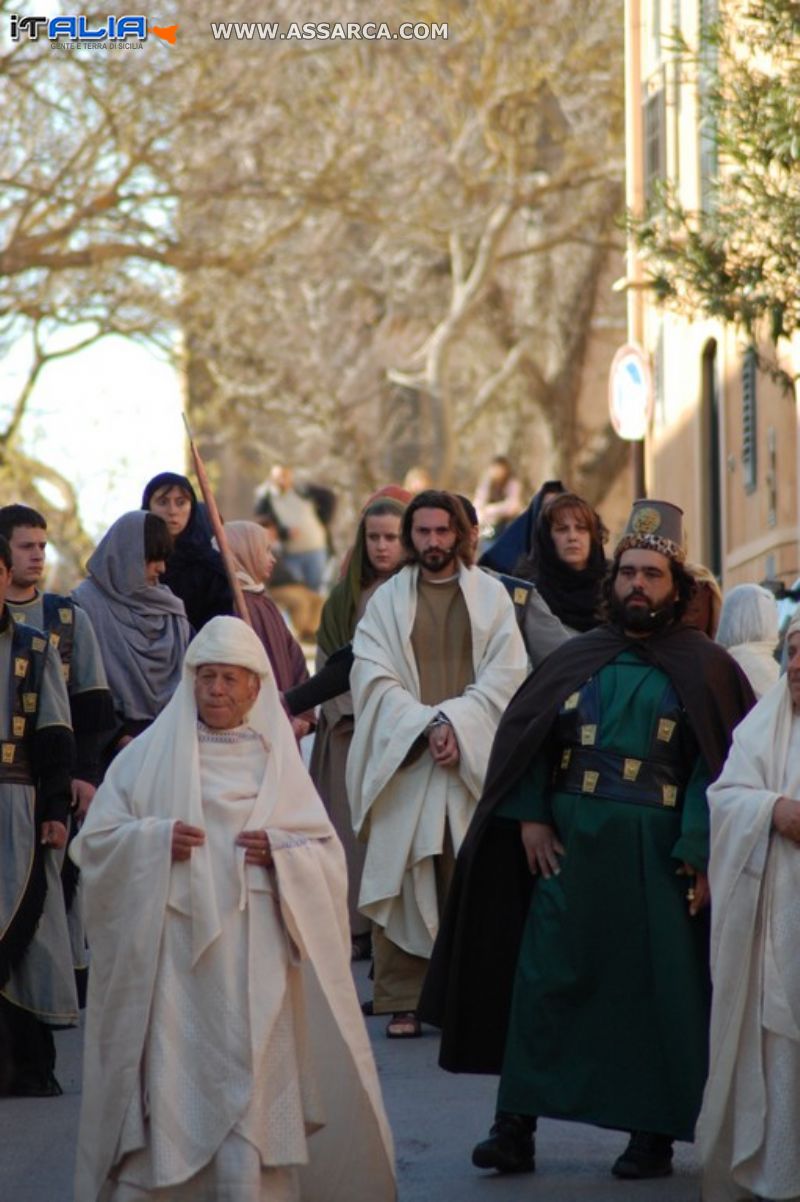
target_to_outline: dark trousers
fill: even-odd
[[[0,996],[0,1092],[7,1092],[20,1085],[31,1084],[45,1085],[51,1080],[55,1065],[55,1045],[51,1029],[32,1014],[11,1003],[4,997]]]

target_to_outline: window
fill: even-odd
[[[717,0],[701,0],[700,11],[700,58],[698,76],[698,110],[699,116],[698,139],[700,192],[700,210],[706,214],[712,213],[716,207],[715,184],[719,171],[717,121],[711,109],[710,96],[717,84],[717,65],[715,48],[708,41],[709,30],[718,19]]]
[[[657,183],[666,179],[666,115],[665,92],[662,80],[661,86],[647,95],[644,104],[644,177],[645,195],[648,202],[655,200]]]
[[[665,369],[665,345],[664,322],[660,320],[658,326],[658,331],[653,356],[653,381],[655,417],[657,425],[662,428],[666,423]]]
[[[757,355],[754,347],[748,347],[744,355],[742,370],[742,461],[744,486],[747,493],[752,494],[757,488],[757,398],[756,391],[757,369]]]

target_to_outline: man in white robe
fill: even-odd
[[[702,1202],[737,1202],[757,1198],[770,1202],[800,1198],[800,958],[797,952],[797,934],[800,929],[800,616],[787,628],[788,670],[737,728],[725,769],[708,793],[711,814],[712,978],[714,987],[712,1010],[710,1069],[697,1131],[704,1167]]]
[[[345,871],[342,850],[303,766],[261,642],[238,618],[217,617],[206,625],[187,651],[181,684],[158,720],[115,759],[72,851],[83,873],[87,927],[92,954],[87,1019],[84,1079],[75,1202],[391,1202],[395,1197],[391,1142],[372,1057],[350,974]]]
[[[405,511],[402,535],[410,563],[374,593],[355,632],[351,680],[356,726],[347,764],[347,788],[356,832],[368,842],[358,907],[373,921],[374,1013],[391,1015],[386,1035],[403,1039],[421,1033],[415,1009],[437,932],[452,866],[479,798],[495,730],[505,707],[527,672],[527,659],[510,600],[502,584],[472,566],[472,536],[461,503],[449,493],[431,490],[418,494]]]

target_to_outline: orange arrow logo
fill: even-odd
[[[176,42],[176,36],[179,25],[176,24],[168,27],[158,27],[154,26],[150,27],[150,32],[173,46]]]

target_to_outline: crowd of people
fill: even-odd
[[[0,507],[0,1094],[44,1098],[60,1094],[53,1030],[76,1025],[86,1005],[84,1077],[76,1175],[76,1202],[389,1202],[396,1197],[392,1142],[364,1020],[382,1017],[386,1038],[419,1039],[426,1023],[440,1029],[443,1069],[499,1076],[496,1111],[471,1163],[500,1174],[534,1171],[539,1117],[597,1124],[628,1136],[610,1170],[621,1180],[669,1176],[675,1140],[700,1141],[704,1202],[800,1199],[800,984],[791,950],[794,906],[800,904],[800,794],[792,764],[800,736],[800,617],[786,631],[787,674],[780,677],[776,602],[759,584],[740,584],[723,596],[712,573],[688,561],[682,510],[665,500],[636,501],[616,546],[594,506],[556,480],[545,482],[526,506],[508,460],[494,458],[473,499],[440,489],[387,486],[366,500],[331,587],[330,492],[297,487],[291,468],[275,466],[248,519],[226,522],[218,538],[189,478],[165,471],[146,484],[141,507],[115,520],[86,564],[86,578],[67,597],[44,591],[47,521],[23,504]],[[358,1005],[350,961],[371,960],[372,997]],[[291,588],[319,598],[318,608],[293,609]]]

